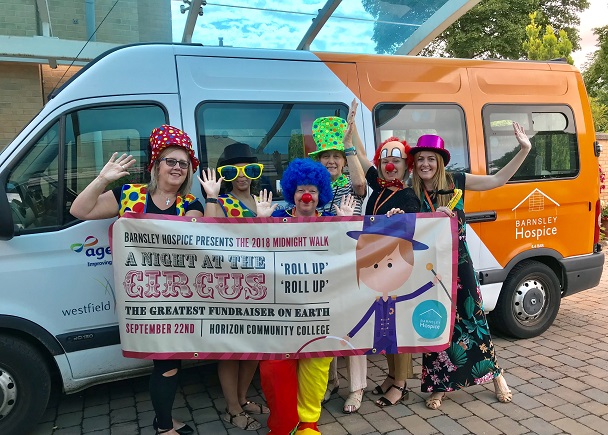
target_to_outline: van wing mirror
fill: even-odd
[[[597,140],[595,141],[594,142],[594,153],[596,157],[599,157],[602,151],[602,146]]]
[[[0,240],[9,240],[13,238],[14,234],[14,224],[11,209],[6,191],[6,176],[0,178]]]

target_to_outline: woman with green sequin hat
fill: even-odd
[[[355,200],[354,215],[362,215],[362,204],[367,192],[367,185],[362,167],[357,157],[354,147],[344,150],[344,134],[347,128],[347,121],[337,116],[317,118],[312,125],[312,135],[317,147],[316,151],[309,153],[310,157],[317,160],[327,168],[331,175],[333,195],[331,201],[321,209],[335,215],[334,205],[340,205],[341,198],[351,194]],[[365,355],[346,357],[350,387],[350,393],[344,404],[343,412],[349,414],[358,411],[366,385],[367,361]],[[324,398],[324,402],[329,400],[332,395],[338,392],[339,385],[337,367],[337,361],[334,357],[330,367],[328,387]],[[348,176],[344,172],[344,168],[348,167]]]
[[[348,122],[338,116],[318,117],[312,124],[312,135],[318,150],[309,153],[308,155],[325,166],[330,173],[332,183],[333,199],[320,210],[335,215],[334,205],[340,206],[341,197],[351,194],[355,199],[355,215],[362,215],[362,204],[367,192],[367,185],[363,171],[354,148],[344,149],[344,135]],[[343,172],[348,166],[348,175]]]

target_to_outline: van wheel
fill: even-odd
[[[504,333],[519,338],[530,338],[540,335],[551,326],[558,312],[561,300],[561,293],[559,281],[553,270],[546,265],[537,261],[527,260],[514,267],[504,282],[495,310],[491,313],[492,325]]]
[[[0,434],[20,434],[29,433],[30,429],[38,423],[47,406],[51,389],[51,376],[46,362],[39,352],[31,345],[25,341],[10,336],[0,335],[0,395]]]

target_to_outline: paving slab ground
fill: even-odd
[[[376,383],[382,382],[387,366],[383,356],[375,356],[368,359],[368,386],[360,412],[349,416],[342,413],[343,402],[348,394],[347,381],[342,377],[340,391],[325,405],[319,424],[323,435],[406,434],[608,434],[608,265],[604,265],[603,279],[598,287],[564,298],[555,323],[541,336],[521,341],[499,336],[494,337],[498,358],[514,395],[512,404],[501,404],[494,396],[492,383],[452,393],[439,410],[429,410],[423,405],[427,395],[419,391],[419,379],[408,380],[409,398],[401,404],[383,409],[376,407],[371,391]],[[154,415],[148,393],[148,376],[93,387],[73,395],[54,393],[47,410],[33,434],[38,435],[107,435],[154,434],[151,424]],[[221,418],[225,406],[214,364],[182,370],[173,416],[190,424],[200,435],[251,434],[225,423]],[[257,376],[251,388],[250,398],[260,400],[261,390]],[[416,376],[420,374],[420,354],[413,359]],[[263,426],[257,433],[267,434],[266,418],[260,418]],[[341,376],[347,375],[342,358],[339,363]]]

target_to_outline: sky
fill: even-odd
[[[593,33],[592,29],[598,27],[608,25],[608,0],[590,0],[590,7],[581,14],[579,31],[581,38],[581,50],[572,53],[575,66],[582,70],[588,55],[593,53],[598,49],[597,44],[597,39]]]
[[[219,45],[219,38],[223,38],[222,45],[255,48],[261,47],[272,48],[295,49],[308,28],[317,11],[325,5],[326,0],[303,0],[287,3],[283,0],[211,0],[204,8],[204,16],[198,18],[192,40],[207,45]],[[310,47],[312,51],[333,51],[363,53],[374,53],[375,44],[371,39],[373,32],[373,20],[361,5],[361,0],[343,0]],[[597,40],[592,31],[593,28],[608,25],[608,0],[590,0],[590,7],[580,15],[581,50],[571,53],[576,67],[582,70],[589,54],[597,50]],[[182,0],[171,1],[173,21],[173,41],[181,41],[186,15],[179,12]],[[417,23],[405,23],[413,28],[417,28]]]

